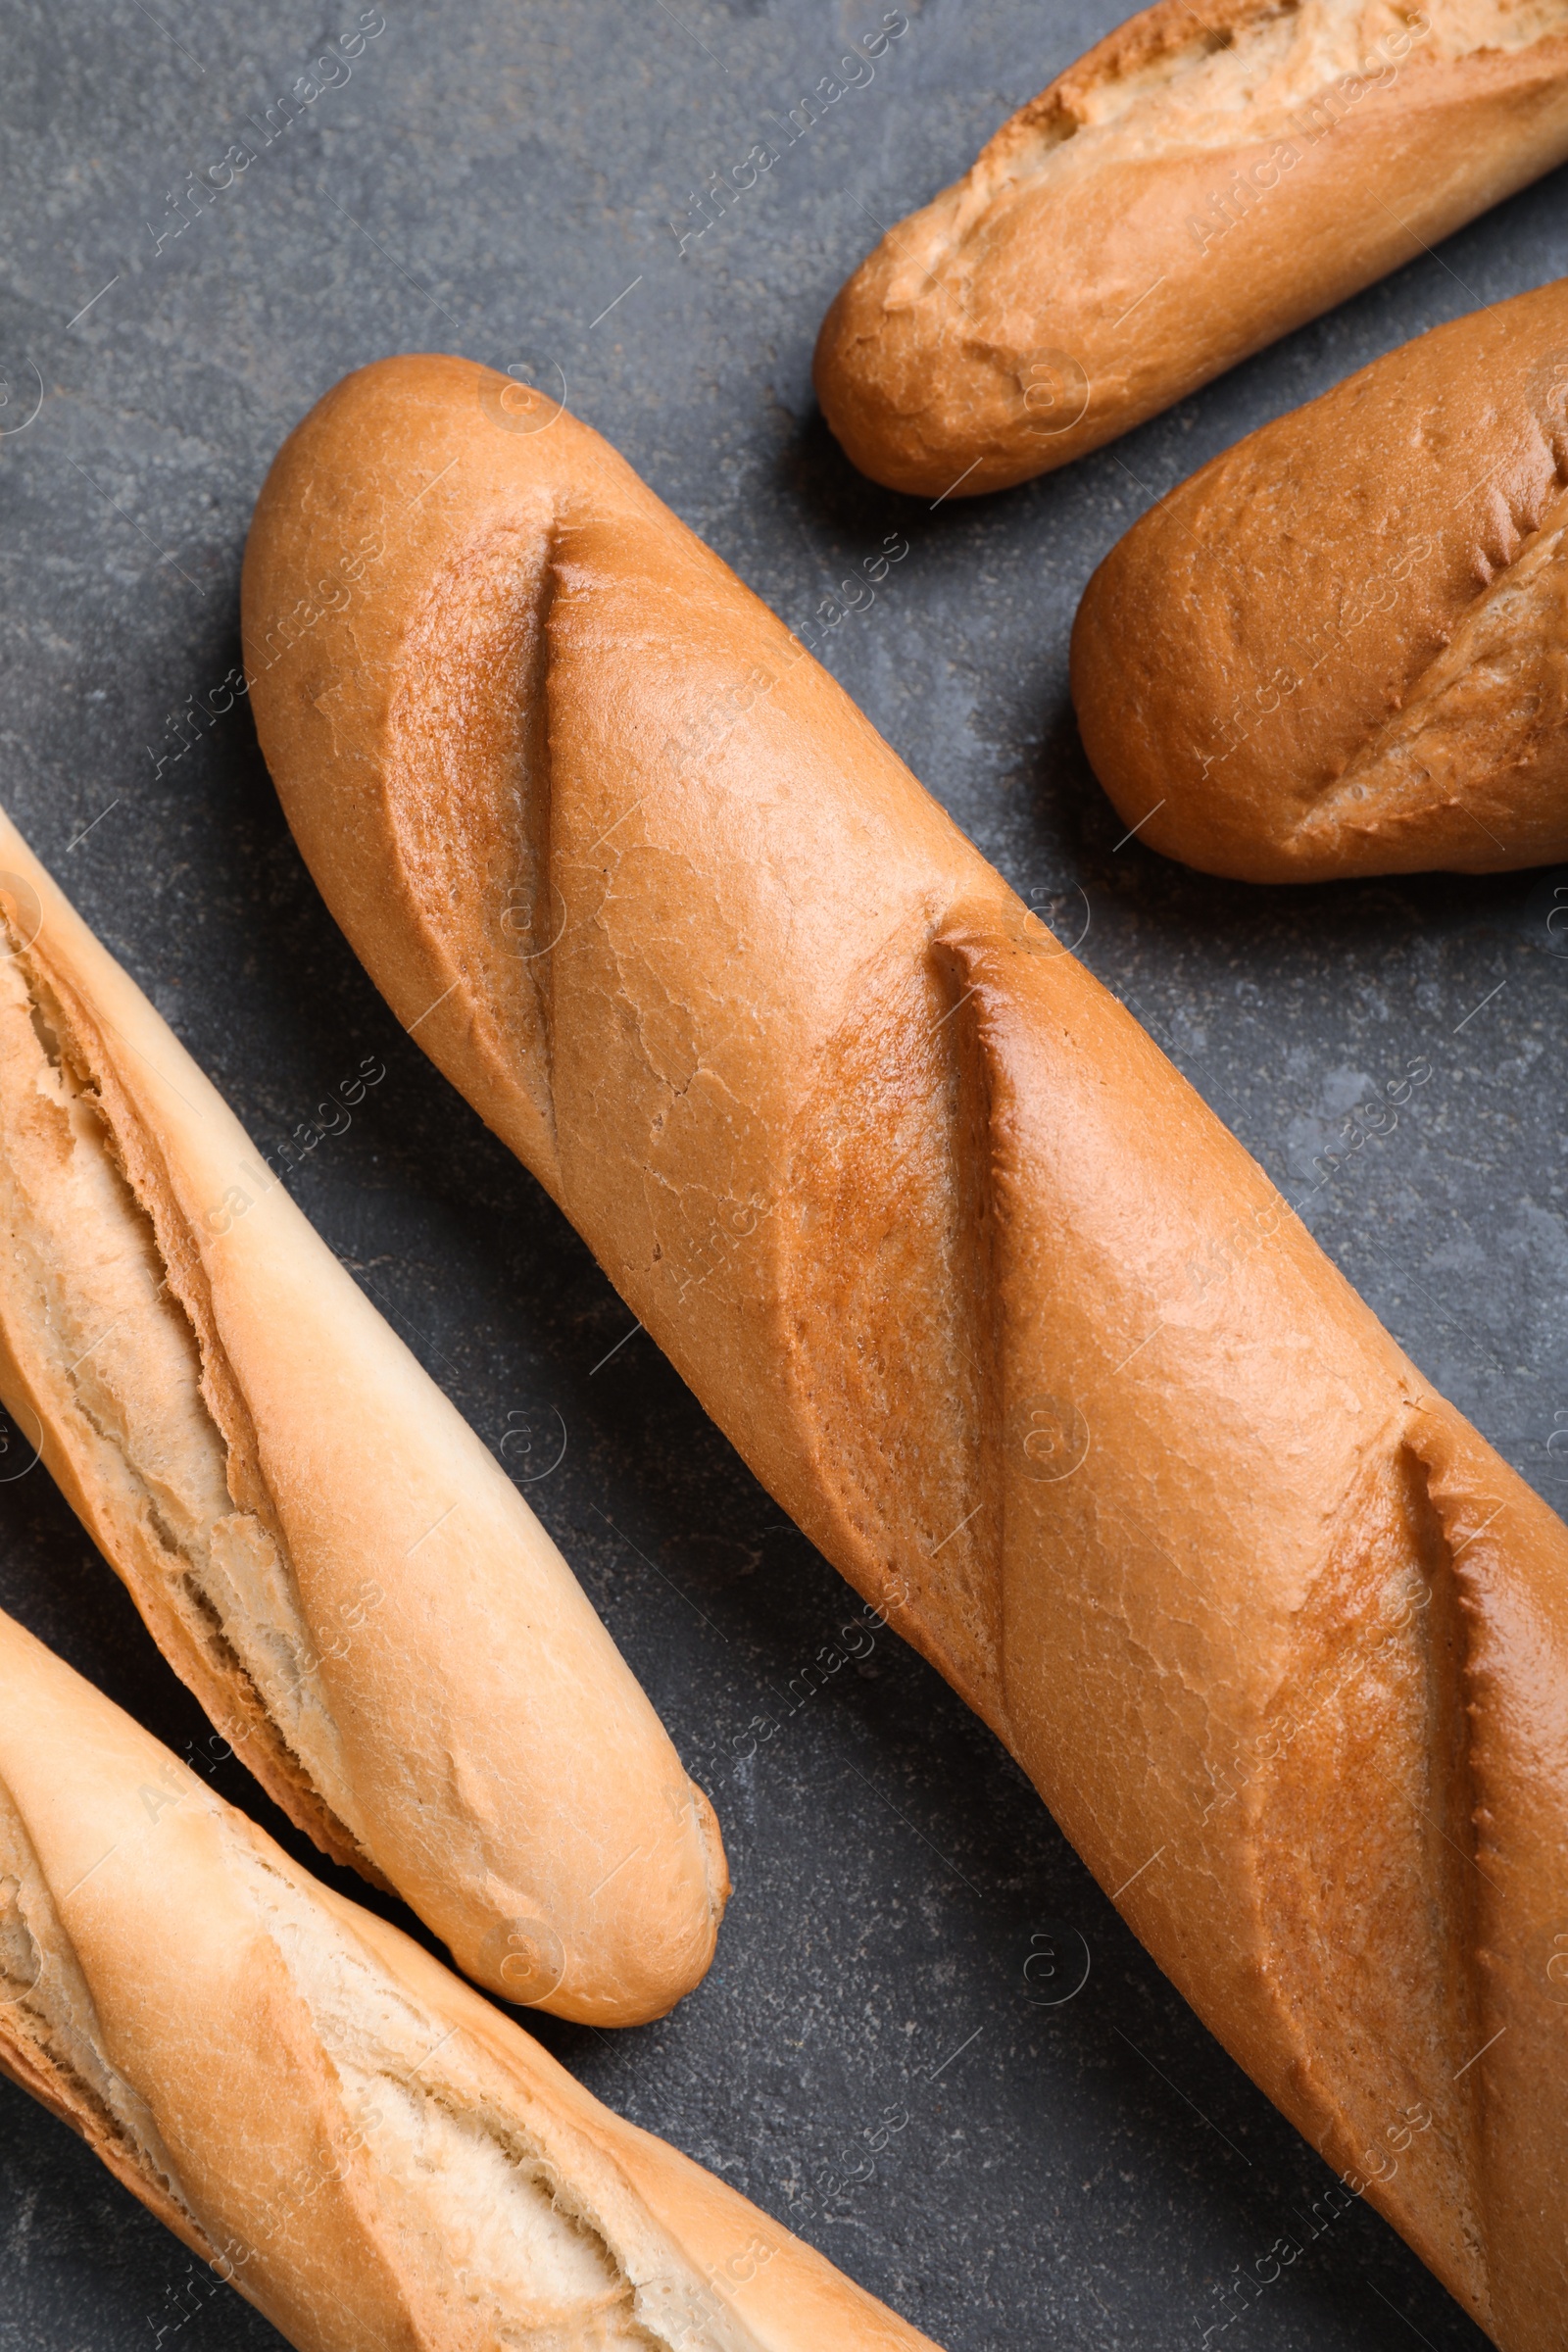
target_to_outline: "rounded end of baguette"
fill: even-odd
[[[1206,752],[1172,707],[1160,673],[1182,662],[1163,624],[1171,615],[1150,610],[1149,580],[1119,562],[1119,547],[1100,565],[1083,597],[1071,636],[1070,686],[1082,743],[1090,764],[1123,827],[1145,847],[1204,874],[1254,884],[1306,884],[1390,868],[1377,843],[1305,835],[1288,777],[1258,774],[1232,751],[1218,726]],[[1185,648],[1194,663],[1199,651]]]
[[[1073,627],[1070,684],[1086,754],[1122,821],[1145,844],[1204,872],[1254,883],[1308,883],[1431,870],[1490,874],[1568,857],[1568,765],[1560,720],[1561,556],[1568,543],[1568,448],[1563,361],[1568,293],[1555,284],[1450,322],[1384,356],[1298,411],[1269,421],[1162,497],[1114,546],[1091,578]]]
[[[887,488],[942,503],[1012,487],[1068,463],[1106,436],[1090,415],[1092,387],[1073,355],[1047,347],[1014,350],[1012,335],[985,333],[972,318],[957,286],[931,272],[947,239],[932,219],[948,209],[945,198],[884,239],[836,295],[818,333],[812,378],[827,425],[857,468]]]
[[[1290,795],[1250,791],[1239,803],[1223,771],[1226,741],[1218,735],[1208,751],[1192,739],[1162,688],[1172,663],[1171,612],[1147,562],[1139,562],[1135,528],[1098,566],[1081,600],[1071,635],[1070,688],[1085,755],[1119,820],[1146,847],[1201,872],[1253,883],[1308,882],[1345,869],[1337,864],[1318,870],[1294,848]]]
[[[706,1794],[690,1781],[663,1787],[661,1826],[651,1831],[652,1810],[623,1833],[642,1838],[616,1859],[619,1834],[604,1840],[604,1874],[590,1886],[580,1867],[563,1874],[549,1890],[526,1894],[492,1878],[478,1887],[462,1923],[449,1929],[452,1957],[463,1973],[500,2000],[600,2028],[643,2026],[666,2015],[702,1982],[711,1962],[731,1885],[718,1823]]]

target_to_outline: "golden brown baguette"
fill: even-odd
[[[728,1884],[713,1817],[569,1569],[509,1478],[339,1265],[197,1066],[0,814],[0,1396],[132,1594],[163,1651],[268,1791],[327,1852],[401,1892],[468,1972],[499,1993],[602,2025],[659,2016],[703,1976]]]
[[[1568,156],[1568,0],[1449,0],[1425,12],[1398,0],[1164,0],[1124,23],[1004,124],[960,182],[889,231],[833,301],[818,338],[814,381],[826,419],[854,463],[879,482],[935,498],[973,495],[1024,480],[1099,447],[1401,264]]]
[[[1091,580],[1073,628],[1072,687],[1085,746],[1110,800],[1144,842],[1201,869],[1256,881],[1294,881],[1432,867],[1483,872],[1568,858],[1568,280],[1438,327],[1240,442],[1163,499],[1111,550]]]
[[[0,1616],[0,2067],[81,2133],[120,2180],[305,2352],[610,2352],[615,2346],[693,2352],[929,2352],[929,2342],[734,2191],[669,2147],[604,2109],[526,2035],[401,1933],[319,1886],[126,1716],[8,1618]]]
[[[1568,2294],[1568,2171],[1558,2158],[1563,2019],[1548,1973],[1568,1913],[1568,1531],[1422,1380],[1238,1146],[1130,1018],[1025,909],[801,646],[594,433],[493,372],[453,358],[401,358],[348,377],[296,428],[266,482],[246,554],[244,617],[254,710],[286,811],[328,901],[397,1012],[576,1222],[626,1299],[784,1507],[996,1728],[1154,1956],[1268,2094],[1366,2191],[1509,2352],[1548,2352]],[[264,671],[282,615],[303,612],[340,545],[372,528],[394,552],[350,611],[323,613]]]

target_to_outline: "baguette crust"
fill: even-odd
[[[1354,2179],[1509,2352],[1549,2352],[1568,2292],[1568,2179],[1551,2151],[1562,2052],[1549,1937],[1568,1917],[1568,1531],[1427,1386],[1230,1137],[1132,1020],[1025,909],[798,643],[594,434],[563,414],[537,432],[539,398],[464,360],[399,358],[346,378],[290,436],[264,487],[246,556],[243,613],[262,746],[308,862],[376,981],[420,1041],[553,1192],[629,1302],[778,1500],[1006,1740],[1123,1914],[1233,2053],[1308,2136]],[[267,633],[363,530],[396,547],[370,593],[262,670]]]
[[[923,2337],[700,2166],[603,2108],[535,2043],[399,1932],[319,1886],[128,1718],[10,1620],[0,1616],[0,2067],[74,2127],[124,2184],[305,2352],[932,2352]]]
[[[1568,858],[1568,281],[1560,281],[1434,329],[1226,451],[1153,508],[1105,557],[1087,588],[1072,634],[1072,686],[1085,747],[1113,804],[1147,843],[1200,869],[1255,881],[1301,881],[1436,867],[1482,873]]]
[[[515,1488],[317,1235],[188,1054],[0,815],[0,1395],[130,1592],[164,1653],[274,1800],[328,1852],[403,1894],[470,1974],[502,1995],[603,2025],[661,2015],[706,1972],[728,1886],[716,1825],[586,1596]]]
[[[1429,12],[1374,0],[1235,0],[1196,11],[1181,0],[1162,0],[1117,28],[1001,128],[962,180],[890,231],[836,297],[818,336],[814,377],[824,416],[853,462],[880,483],[930,497],[972,496],[1025,480],[1102,445],[1414,256],[1568,156],[1568,7],[1563,0],[1449,0]]]

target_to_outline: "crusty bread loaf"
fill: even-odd
[[[605,2110],[527,2036],[399,1932],[321,1887],[134,1723],[9,1619],[0,1616],[0,2067],[77,2130],[124,2185],[306,2352],[920,2352],[924,2338],[742,2197],[671,2148]]]
[[[800,645],[591,431],[491,371],[453,358],[401,358],[348,377],[295,429],[265,484],[245,559],[244,624],[263,749],[312,871],[381,988],[427,1048],[576,1222],[626,1299],[780,1502],[997,1729],[1154,1956],[1270,2096],[1372,2197],[1509,2352],[1549,2352],[1568,2302],[1568,2172],[1559,2159],[1563,2016],[1549,1975],[1568,1909],[1568,1531],[1423,1381],[1252,1163],[1131,1019],[1022,906]],[[268,637],[366,529],[395,550],[350,611],[325,613],[264,672]]]
[[[601,2024],[637,2022],[664,2012],[707,1970],[728,1883],[713,1817],[580,1588],[516,1489],[318,1238],[200,1070],[0,815],[0,1396],[126,1586],[165,1654],[270,1793],[326,1851],[402,1893],[470,1973],[504,1996]]]
[[[1049,470],[1111,439],[1397,266],[1568,156],[1568,4],[1563,0],[1446,0],[1425,12],[1398,0],[1159,0],[1102,41],[1000,128],[963,179],[889,232],[835,298],[818,337],[814,376],[825,417],[855,464],[886,485],[935,498],[987,492]]]
[[[1561,281],[1437,328],[1245,439],[1165,497],[1112,549],[1090,581],[1073,631],[1072,685],[1085,746],[1109,798],[1143,842],[1205,870],[1265,882],[1441,867],[1482,872],[1568,858],[1568,281]]]

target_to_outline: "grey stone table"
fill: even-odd
[[[0,296],[0,548],[5,587],[0,799],[269,1149],[368,1053],[388,1070],[352,1124],[303,1162],[302,1204],[464,1412],[517,1474],[715,1797],[738,1887],[710,1980],[665,2023],[612,2039],[545,2022],[542,2036],[596,2092],[736,2183],[951,2348],[1200,2345],[1222,2286],[1287,2237],[1304,2250],[1215,2343],[1304,2352],[1483,2340],[1364,2204],[1308,2236],[1324,2168],[1219,2050],[1124,1930],[1005,1756],[944,1686],[891,1637],[818,1690],[801,1672],[851,1614],[852,1596],[751,1479],[645,1337],[617,1348],[629,1318],[571,1231],[396,1027],[320,906],[278,813],[244,710],[204,717],[235,661],[238,565],[253,497],[283,432],[346,369],[386,352],[435,348],[560,368],[570,400],[785,618],[798,625],[893,531],[910,545],[874,603],[830,631],[828,660],[870,716],[1018,888],[1089,924],[1080,951],[1267,1166],[1413,1355],[1551,1500],[1568,1491],[1550,1437],[1568,1400],[1562,1016],[1568,974],[1545,930],[1550,879],[1423,880],[1272,895],[1199,880],[1129,843],[1082,761],[1064,690],[1068,623],[1094,563],[1147,503],[1215,450],[1411,333],[1568,267],[1566,191],[1551,179],[1111,450],[1012,495],[930,512],[853,475],[814,412],[808,362],[823,306],[876,230],[956,174],[997,122],[1115,20],[1115,0],[917,0],[878,66],[699,236],[693,192],[747,153],[881,16],[874,0],[385,0],[384,26],[285,128],[277,103],[361,12],[279,0],[6,0],[0,14],[6,255]],[[277,2342],[22,2094],[0,2084],[0,2352],[213,2352]],[[200,1756],[205,1725],[42,1471],[0,1485],[0,1599],[179,1751]],[[1345,1111],[1423,1057],[1433,1073],[1395,1132],[1331,1165]],[[230,1764],[217,1785],[278,1832],[250,1781]],[[233,183],[207,203],[187,175],[226,165]]]

